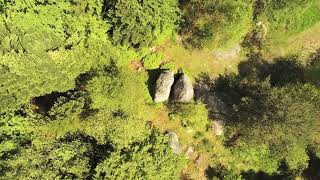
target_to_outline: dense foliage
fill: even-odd
[[[213,0],[208,1],[194,0],[189,1],[182,2],[182,8],[184,11],[184,24],[181,30],[182,34],[186,36],[186,43],[194,47],[203,48],[203,47],[210,48],[227,48],[241,42],[241,40],[246,33],[250,30],[251,26],[253,10],[253,2],[250,0],[229,1]]]
[[[261,64],[255,62],[251,59],[248,63],[252,69],[244,75],[230,75],[222,76],[216,80],[215,88],[221,98],[227,103],[231,105],[232,110],[231,117],[226,122],[228,125],[227,137],[230,139],[227,141],[229,145],[237,154],[241,152],[241,156],[247,156],[252,157],[252,151],[257,151],[257,147],[262,152],[267,151],[267,154],[255,163],[261,163],[266,160],[267,166],[264,164],[255,166],[260,167],[262,171],[272,173],[277,172],[278,166],[281,162],[285,162],[289,170],[293,173],[301,173],[308,165],[308,147],[314,145],[314,138],[318,136],[320,127],[319,116],[320,92],[318,88],[309,83],[307,79],[302,84],[303,72],[293,70],[299,66],[297,62],[286,60],[269,65],[269,68],[261,68]],[[287,71],[292,70],[283,78],[279,78],[282,73]]]
[[[319,86],[320,52],[313,54],[308,62],[301,62],[294,56],[263,60],[264,42],[284,41],[320,22],[320,2],[316,0],[204,0],[34,0],[0,0],[0,179],[210,179],[252,179],[279,177],[289,178],[302,177],[319,178],[320,140],[320,93]],[[248,60],[240,62],[238,74],[226,72],[214,79],[204,75],[202,85],[195,88],[195,99],[188,103],[177,103],[169,102],[157,104],[152,101],[155,80],[164,69],[170,69],[174,74],[185,71],[183,63],[173,61],[166,49],[178,47],[193,55],[200,54],[198,61],[208,55],[211,62],[212,53],[202,55],[203,51],[230,48],[240,43],[248,54]],[[219,125],[223,135],[214,134]],[[177,153],[173,148],[180,149],[181,153]]]
[[[138,48],[148,46],[154,41],[161,36],[167,37],[171,35],[176,28],[176,23],[177,25],[179,15],[178,4],[176,0],[154,0],[150,1],[130,0],[123,1],[119,0],[106,0],[104,6],[104,17],[107,22],[111,23],[111,27],[108,33],[109,33],[114,44],[129,45],[133,47]]]
[[[320,21],[320,2],[316,0],[280,0],[282,1],[274,0],[264,0],[263,3],[261,20],[268,24],[269,39],[270,37],[272,41],[285,41],[291,36],[307,29],[313,25]]]

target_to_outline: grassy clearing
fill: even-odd
[[[319,47],[320,49],[320,23],[317,23],[317,24],[307,30],[303,31],[303,32],[293,36],[288,39],[289,40],[285,42],[281,42],[270,44],[268,44],[266,48],[266,56],[269,59],[276,57],[292,55],[298,55],[299,57],[300,58],[304,60],[309,58],[310,54],[315,52]]]
[[[176,132],[183,147],[183,152],[186,152],[188,145],[190,145],[194,148],[195,152],[193,156],[185,170],[191,179],[206,179],[205,175],[205,171],[208,165],[215,166],[220,164],[235,171],[238,169],[245,169],[246,165],[244,162],[239,162],[232,156],[230,151],[223,146],[223,140],[213,134],[211,130],[203,132],[203,136],[199,139],[195,138],[196,131],[181,126],[180,122],[170,120],[169,115],[169,111],[165,104],[158,104],[151,108],[150,107],[151,121],[152,125],[160,129],[160,131],[164,132],[168,130],[172,130]],[[238,72],[238,65],[242,60],[246,59],[245,52],[241,52],[237,58],[233,59],[219,59],[215,57],[214,50],[202,49],[204,50],[194,49],[192,50],[184,48],[181,43],[175,43],[167,42],[166,44],[161,46],[157,51],[162,52],[165,58],[165,62],[171,62],[175,64],[177,68],[181,68],[189,74],[194,81],[201,73],[206,73],[212,77],[216,77],[220,74],[227,72]],[[267,59],[272,59],[275,57],[286,56],[294,54],[299,56],[301,58],[306,59],[320,47],[320,22],[309,29],[291,37],[287,42],[280,42],[267,45],[265,55]],[[315,79],[320,78],[320,69],[313,69],[306,73]],[[204,159],[201,166],[197,166],[196,160],[201,156]],[[207,139],[208,141],[207,145],[203,143],[203,139]]]
[[[192,50],[186,49],[180,44],[176,44],[167,47],[163,50],[168,59],[176,64],[177,68],[183,68],[192,78],[196,78],[200,73],[207,73],[212,76],[215,77],[227,71],[230,72],[237,72],[237,64],[241,61],[241,57],[234,59],[229,59],[221,60],[216,58],[213,50],[202,50],[196,49]]]

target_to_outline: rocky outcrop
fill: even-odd
[[[190,80],[187,75],[183,74],[183,76],[182,74],[174,85],[172,91],[172,101],[175,102],[188,102],[192,100],[194,95],[194,91],[193,86]]]
[[[167,134],[169,136],[170,140],[170,147],[174,153],[180,155],[182,152],[182,148],[180,143],[179,142],[178,137],[176,133],[172,131],[168,131]]]
[[[186,153],[186,157],[187,159],[191,159],[194,153],[194,151],[192,147],[193,146],[188,146]]]
[[[211,127],[214,134],[218,136],[221,136],[223,133],[224,122],[221,120],[215,120],[217,121],[213,121]]]
[[[171,71],[167,70],[163,72],[162,72],[157,80],[156,85],[154,99],[155,102],[160,103],[158,102],[162,102],[167,101],[170,95],[171,87],[173,85],[174,81],[174,75]]]
[[[217,50],[213,52],[214,57],[218,59],[219,60],[233,60],[237,58],[238,57],[239,57],[241,50],[241,46],[239,45],[237,45],[232,48],[227,50]]]
[[[221,94],[219,95],[210,88],[214,85],[210,84],[199,83],[195,85],[195,100],[197,101],[201,101],[205,104],[209,112],[209,118],[212,119],[221,120],[223,121],[229,118],[232,113],[232,106],[229,105],[225,103],[222,99],[222,97],[227,95]]]

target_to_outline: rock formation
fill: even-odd
[[[155,102],[160,103],[158,102],[162,102],[167,101],[170,95],[171,87],[173,85],[174,81],[174,75],[171,71],[167,70],[163,72],[162,72],[157,80],[156,85],[154,100]]]
[[[193,146],[188,146],[186,153],[186,157],[187,159],[191,159],[194,153],[194,151],[192,147]]]
[[[216,120],[218,121],[213,121],[212,125],[211,126],[213,133],[218,136],[221,136],[223,133],[224,122],[221,120]]]
[[[180,77],[174,85],[172,91],[172,101],[177,102],[187,102],[191,101],[194,95],[193,85],[192,84],[190,80],[187,75],[184,74],[180,76]]]
[[[170,140],[170,147],[173,151],[176,154],[180,155],[182,152],[182,148],[180,143],[179,142],[178,137],[176,133],[172,131],[168,131],[167,134],[169,136]]]

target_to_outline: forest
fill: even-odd
[[[320,180],[320,0],[0,0],[0,180],[47,179],[90,179],[211,180]]]

